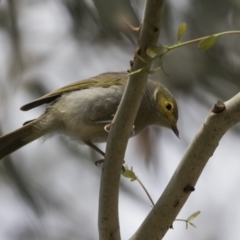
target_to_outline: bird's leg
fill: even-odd
[[[86,146],[87,145],[97,152],[105,158],[105,153],[101,150],[95,145],[91,142],[85,142]],[[98,165],[103,163],[104,161],[104,159],[100,159],[100,160],[95,161],[95,165],[98,166]]]
[[[95,145],[91,142],[84,142],[84,143],[93,149],[105,158],[105,153],[101,150]],[[95,161],[95,165],[97,166],[103,163],[104,161],[104,159],[100,159],[100,160]],[[123,173],[125,171],[125,167],[123,166],[122,165],[122,169]],[[124,159],[123,161],[123,165],[125,163]]]
[[[105,157],[105,153],[101,150],[95,145],[91,142],[84,142],[84,143],[96,151],[101,155],[104,157]]]

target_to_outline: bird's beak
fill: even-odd
[[[170,127],[178,138],[180,139],[179,134],[179,132],[177,126],[177,122],[173,117],[173,116],[167,114],[168,124],[169,122]]]
[[[179,133],[176,123],[171,123],[171,128],[177,137],[178,137],[180,140]]]

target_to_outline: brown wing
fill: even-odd
[[[87,79],[75,82],[53,91],[33,101],[22,106],[20,109],[24,111],[27,111],[43,104],[47,104],[52,102],[58,98],[63,94],[74,91],[91,88],[94,87],[101,87],[105,88],[110,86],[113,85],[121,85],[125,83],[127,79],[127,73],[125,72],[117,72],[113,73],[109,72],[110,73],[104,73],[92,78]]]

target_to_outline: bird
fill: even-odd
[[[24,112],[44,104],[48,104],[44,113],[37,118],[26,122],[18,129],[0,137],[0,160],[31,142],[41,137],[58,134],[66,136],[71,139],[87,145],[103,156],[106,154],[94,144],[107,141],[108,133],[105,127],[112,123],[113,116],[119,105],[127,82],[128,76],[128,72],[108,72],[86,79],[75,82],[55,90],[31,102],[24,105],[20,108]],[[130,137],[135,136],[150,125],[155,125],[172,129],[176,136],[179,137],[179,132],[177,127],[178,113],[178,106],[173,96],[165,86],[158,82],[148,79],[141,103],[134,122],[134,129]]]

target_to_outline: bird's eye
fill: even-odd
[[[170,103],[166,103],[166,109],[170,111],[172,108],[172,104]]]

